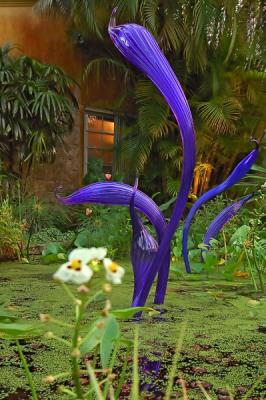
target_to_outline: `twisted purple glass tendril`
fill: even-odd
[[[148,232],[134,209],[140,211],[152,224],[155,228],[158,242],[162,240],[166,226],[164,217],[159,208],[152,199],[142,192],[137,189],[137,185],[133,188],[127,184],[115,182],[98,182],[84,187],[65,197],[61,197],[57,192],[56,196],[58,201],[65,205],[74,205],[90,203],[95,204],[126,206],[130,208],[132,222],[133,232],[131,251],[132,265],[135,278],[135,287],[133,295],[132,306],[137,306],[136,295],[145,283],[145,278],[149,271],[150,266],[155,252],[153,252],[153,256],[147,254],[147,249],[150,246],[158,249],[158,245],[155,239]],[[164,268],[169,269],[170,257],[170,248],[169,253],[164,263]]]
[[[182,245],[182,250],[184,262],[185,262],[186,270],[189,274],[191,272],[188,254],[188,239],[189,229],[193,218],[198,209],[205,203],[226,190],[242,179],[248,172],[255,161],[258,155],[259,147],[256,141],[256,148],[249,153],[235,168],[229,176],[224,182],[217,186],[211,189],[205,193],[193,204],[185,221],[183,232]]]
[[[216,216],[209,226],[206,232],[204,237],[203,242],[209,249],[210,246],[210,241],[216,237],[220,231],[224,226],[227,223],[237,214],[243,205],[251,199],[254,195],[254,193],[251,193],[243,198],[235,202],[234,202],[228,206],[221,212]],[[202,253],[207,250],[202,249]]]

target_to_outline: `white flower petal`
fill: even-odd
[[[77,248],[70,252],[69,257],[68,257],[70,261],[74,259],[76,259],[81,260],[83,264],[87,264],[92,258],[91,257],[91,253],[90,249],[82,248]]]
[[[105,268],[105,269],[109,269],[107,268],[111,265],[109,264],[112,264],[112,260],[109,258],[104,258],[103,260],[103,264]]]
[[[54,279],[57,280],[64,282],[68,282],[71,281],[72,275],[72,270],[68,269],[69,263],[64,263],[57,271],[53,276]]]
[[[93,274],[92,270],[87,266],[85,265],[83,265],[80,271],[73,270],[73,272],[71,280],[74,283],[79,285],[87,282],[90,280]]]
[[[91,254],[91,259],[94,259],[103,260],[107,253],[107,249],[102,247],[96,248],[94,247],[89,249]]]
[[[82,261],[82,263],[87,264],[92,260],[95,259],[102,260],[105,256],[107,253],[107,249],[102,247],[97,248],[93,247],[88,249],[83,248],[79,248],[72,251],[69,255],[69,260],[76,259],[78,259]]]
[[[125,273],[125,269],[120,266],[119,265],[116,272],[114,272],[110,271],[107,266],[106,273],[106,280],[111,282],[114,284],[120,284],[122,283],[122,279]],[[110,265],[109,263],[108,265]]]
[[[91,278],[93,274],[92,270],[85,264],[81,264],[80,269],[81,270],[77,270],[73,268],[67,268],[71,265],[68,263],[66,263],[61,266],[53,276],[53,278],[62,282],[72,282],[79,285],[88,282]]]

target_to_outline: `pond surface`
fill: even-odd
[[[187,321],[185,336],[175,370],[173,399],[183,398],[181,386],[186,389],[189,400],[205,399],[199,385],[208,392],[212,399],[230,400],[230,391],[235,399],[265,400],[266,384],[263,378],[266,362],[265,347],[266,299],[252,292],[248,281],[241,279],[231,282],[218,280],[198,281],[188,280],[176,281],[172,275],[169,283],[167,297],[160,314],[155,317],[144,316],[139,321],[125,321],[120,324],[126,337],[133,338],[134,328],[137,323],[140,329],[140,351],[139,358],[140,388],[144,399],[163,399],[181,327],[183,321]],[[38,319],[39,313],[48,313],[67,321],[72,321],[73,309],[61,288],[50,279],[57,266],[30,265],[11,263],[0,263],[0,293],[7,303],[12,305],[23,318]],[[59,346],[53,341],[42,339],[25,343],[23,347],[42,400],[68,399],[57,392],[56,385],[49,387],[41,382],[42,377],[55,374],[68,369],[68,349]],[[30,399],[25,378],[15,346],[4,341],[0,341],[0,400]],[[133,284],[131,271],[128,266],[125,280],[121,286],[114,288],[110,298],[114,309],[129,307]],[[121,399],[129,398],[130,388],[130,373],[123,387]],[[94,303],[87,320],[94,317],[103,305],[103,301]],[[54,326],[52,330],[68,338],[67,329]],[[123,363],[124,353],[119,354],[119,363]],[[101,280],[96,277],[95,286],[100,287]],[[132,367],[132,359],[129,359],[129,372]],[[116,365],[116,373],[120,372],[120,366]],[[88,382],[84,376],[84,385]],[[153,304],[151,296],[149,305]]]

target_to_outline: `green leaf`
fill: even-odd
[[[237,229],[230,239],[230,243],[232,244],[236,243],[243,244],[246,240],[248,236],[250,230],[249,226],[246,225],[242,225],[241,227]]]
[[[57,256],[58,260],[62,260],[62,261],[66,260],[66,254],[62,253],[58,253]]]
[[[16,315],[8,311],[4,310],[0,310],[0,320],[1,322],[5,322],[5,323],[17,320],[19,318]]]
[[[99,345],[105,332],[106,327],[108,322],[108,318],[102,318],[93,323],[88,333],[83,340],[80,346],[81,357],[82,356],[91,351],[98,345]]]
[[[41,260],[43,264],[48,265],[53,263],[57,263],[59,261],[58,256],[57,254],[49,254],[47,255],[42,257]]]
[[[199,263],[191,263],[191,269],[192,273],[197,273],[197,274],[202,272],[203,270],[203,264]]]
[[[152,309],[154,308],[147,307],[143,307],[139,306],[141,307],[134,307],[118,310],[112,310],[112,315],[113,315],[118,319],[127,319],[131,318],[137,313],[145,311],[151,312],[156,310]]]
[[[60,245],[56,243],[49,243],[47,247],[42,253],[43,256],[52,255],[52,254],[56,255],[65,253],[65,252],[64,248]]]
[[[177,258],[181,256],[182,255],[182,251],[181,247],[179,247],[175,246],[172,251],[175,257],[177,257]]]
[[[8,323],[0,322],[0,336],[2,339],[6,339],[10,340],[15,339],[22,338],[26,339],[35,336],[40,336],[42,333],[43,326],[39,323],[29,323],[22,321],[24,322],[14,322]]]
[[[172,197],[174,198],[171,198],[168,202],[164,203],[159,207],[162,212],[167,210],[176,200],[176,197]]]
[[[77,247],[86,247],[88,244],[88,234],[85,232],[83,231],[79,233],[76,238],[74,244]]]
[[[119,338],[120,334],[120,332],[119,325],[114,316],[110,315],[108,318],[108,320],[105,331],[100,344],[100,356],[102,367],[103,368],[107,368],[109,365],[109,360],[114,346],[114,342]]]

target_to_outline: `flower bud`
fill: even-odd
[[[109,381],[113,381],[116,377],[117,375],[113,373],[112,373],[107,376],[107,377]]]
[[[79,358],[80,356],[80,350],[78,348],[74,348],[72,351],[71,356],[75,358]]]
[[[48,314],[44,314],[43,313],[39,314],[40,321],[44,323],[46,323],[50,321],[51,321],[52,317]]]
[[[85,294],[89,292],[89,288],[85,285],[80,285],[82,286],[79,286],[77,290],[79,294],[80,293],[84,293]]]
[[[111,293],[112,289],[112,285],[108,283],[105,283],[103,286],[103,291],[106,293]]]
[[[44,336],[46,337],[44,338],[50,339],[54,338],[54,333],[50,331],[49,331],[47,332],[46,332]]]
[[[51,375],[47,376],[42,379],[42,382],[47,384],[51,384],[55,382],[55,377]]]
[[[100,329],[104,328],[105,324],[104,321],[100,321],[96,323],[96,326],[99,330]]]

